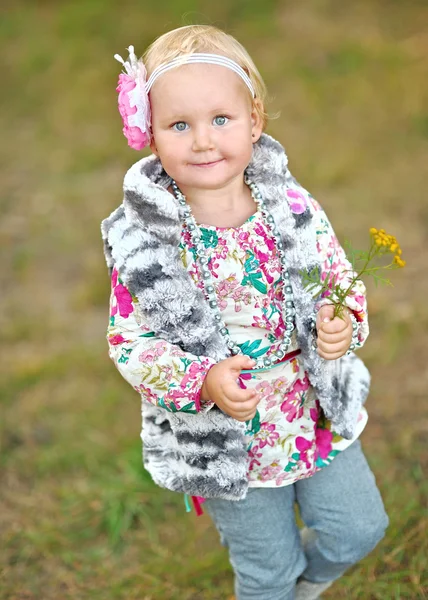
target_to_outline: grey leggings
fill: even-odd
[[[250,488],[245,499],[237,502],[215,499],[208,499],[204,505],[218,529],[222,543],[229,548],[230,561],[235,573],[235,591],[237,600],[294,600],[296,579],[301,575],[310,582],[327,582],[339,578],[346,569],[357,562],[373,549],[384,535],[388,520],[375,480],[357,440],[333,460],[331,464],[309,478],[300,480],[291,485],[277,488]],[[310,530],[310,535],[303,549],[294,511],[296,501],[303,521]]]

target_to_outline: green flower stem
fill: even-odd
[[[364,273],[381,268],[382,267],[375,267],[371,269],[367,269],[367,267],[373,258],[378,254],[377,249],[379,248],[376,244],[372,243],[371,247],[370,247],[366,261],[362,269],[358,273],[352,280],[350,284],[344,293],[345,294],[341,294],[341,298],[338,303],[335,303],[335,306],[333,318],[337,316],[342,317],[344,306],[344,302],[350,291],[355,283],[362,275]]]

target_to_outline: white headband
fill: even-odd
[[[255,96],[255,92],[249,76],[245,72],[238,63],[224,56],[215,54],[203,53],[195,53],[188,55],[183,55],[176,58],[167,63],[162,64],[155,69],[146,83],[146,92],[148,93],[157,79],[164,73],[171,69],[185,64],[198,63],[212,64],[226,67],[230,69],[240,76],[251,92],[253,99]]]
[[[147,81],[146,76],[146,69],[142,60],[137,58],[134,52],[134,46],[129,46],[129,59],[125,62],[120,55],[115,54],[114,58],[123,64],[126,72],[119,75],[119,81],[116,90],[119,94],[118,100],[119,110],[123,120],[123,133],[128,140],[128,144],[132,149],[141,150],[151,142],[151,113],[148,95],[156,80],[164,73],[174,68],[187,64],[197,63],[212,64],[227,67],[240,76],[250,91],[254,99],[255,90],[249,77],[238,63],[224,56],[206,53],[197,53],[179,56],[167,63],[162,64],[155,69]]]

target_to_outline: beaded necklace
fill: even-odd
[[[277,360],[267,356],[256,358],[255,369],[271,368],[275,363],[280,362],[287,352],[291,342],[291,336],[295,327],[294,320],[295,311],[291,284],[286,262],[284,246],[280,238],[272,216],[269,212],[260,192],[255,183],[245,177],[244,182],[249,187],[251,195],[269,228],[273,236],[280,259],[284,284],[283,318],[285,325],[284,337],[279,346],[273,353]],[[190,207],[175,181],[173,179],[172,186],[175,197],[184,210],[185,225],[190,235],[191,241],[196,250],[196,257],[202,276],[203,287],[208,303],[214,314],[214,318],[219,331],[224,338],[229,349],[233,355],[243,355],[241,348],[231,338],[228,330],[222,318],[218,304],[211,274],[208,264],[209,262],[204,245],[202,241],[200,229],[195,220]]]

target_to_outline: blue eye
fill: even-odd
[[[182,121],[174,124],[173,127],[176,131],[180,131],[180,132],[185,130],[187,126],[188,125],[184,122]]]
[[[227,117],[223,116],[218,116],[214,118],[214,122],[215,124],[220,126],[225,125],[228,121],[229,120]]]

